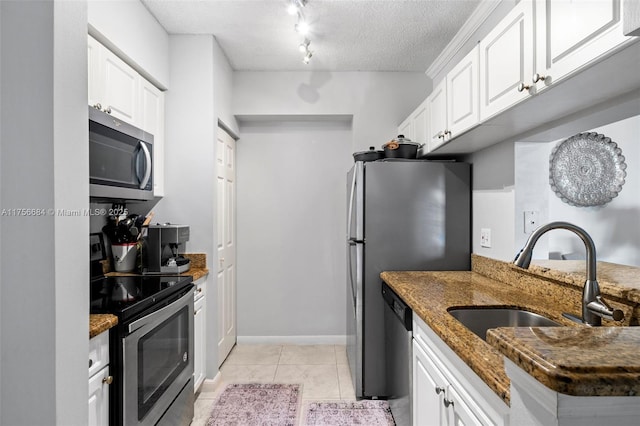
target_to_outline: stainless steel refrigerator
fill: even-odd
[[[356,398],[386,397],[388,393],[385,376],[384,301],[381,292],[382,282],[379,275],[382,271],[405,270],[470,270],[471,220],[470,165],[464,163],[409,160],[380,160],[371,162],[356,162],[347,175],[348,199],[347,276],[347,352]]]

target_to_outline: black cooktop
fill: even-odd
[[[174,295],[192,287],[192,276],[104,276],[91,281],[90,300],[90,313],[94,314],[103,313],[109,313],[118,316],[120,321],[124,321],[152,308]]]

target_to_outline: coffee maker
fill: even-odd
[[[167,223],[161,224],[149,225],[146,240],[146,253],[143,253],[143,274],[175,274],[185,272],[190,269],[190,260],[186,258],[178,252],[181,244],[186,243],[189,239],[189,227],[186,225],[179,225]]]

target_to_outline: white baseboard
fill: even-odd
[[[213,379],[205,379],[201,385],[199,390],[197,391],[202,392],[214,392],[222,382],[222,376],[220,371],[218,371],[216,375]]]
[[[321,335],[317,336],[237,336],[237,344],[274,344],[309,345],[346,345],[347,339],[347,335]]]

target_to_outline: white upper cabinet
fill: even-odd
[[[88,36],[88,43],[88,104],[97,108],[99,103],[100,105],[99,109],[103,109],[100,103],[102,100],[103,92],[104,88],[102,82],[103,79],[102,74],[103,68],[101,65],[100,58],[103,46],[93,38]]]
[[[447,133],[447,97],[446,88],[447,90],[446,80],[444,80],[436,86],[431,94],[427,99],[428,113],[428,124],[429,138],[428,143],[429,151],[444,143]]]
[[[147,132],[154,136],[153,153],[154,175],[154,196],[164,196],[164,140],[165,136],[164,123],[164,93],[157,88],[145,79],[140,78],[141,85],[139,105],[140,105],[140,127]]]
[[[135,70],[110,51],[104,48],[102,63],[104,67],[104,73],[103,77],[104,88],[103,97],[104,101],[102,105],[104,111],[116,117],[133,124],[139,124],[139,92],[140,76]]]
[[[479,60],[479,47],[476,47],[459,62],[447,75],[446,79],[447,89],[447,126],[446,130],[450,138],[455,137],[464,131],[475,125],[479,122],[479,74],[478,70]]]
[[[428,115],[427,102],[425,99],[414,111],[411,116],[412,125],[413,129],[413,133],[410,139],[417,142],[422,144],[428,142]]]
[[[536,84],[537,90],[542,90],[573,72],[581,69],[597,58],[629,39],[623,35],[621,17],[621,7],[620,0],[561,1],[555,0],[536,0],[536,67],[531,82]]]
[[[445,79],[437,85],[427,100],[429,115],[428,127],[429,131],[429,150],[433,150],[448,140],[457,136],[475,125],[479,122],[479,76],[478,72],[479,48],[477,47],[470,52],[447,74]]]
[[[412,140],[414,139],[413,124],[413,114],[412,114],[399,125],[398,130],[398,135],[404,135],[404,137]]]
[[[122,120],[139,127],[139,88],[141,77],[136,71],[112,52],[90,36],[88,36],[89,104]]]
[[[480,119],[484,120],[530,96],[528,88],[533,71],[534,45],[533,34],[533,4],[531,0],[521,0],[514,8],[480,43]]]

